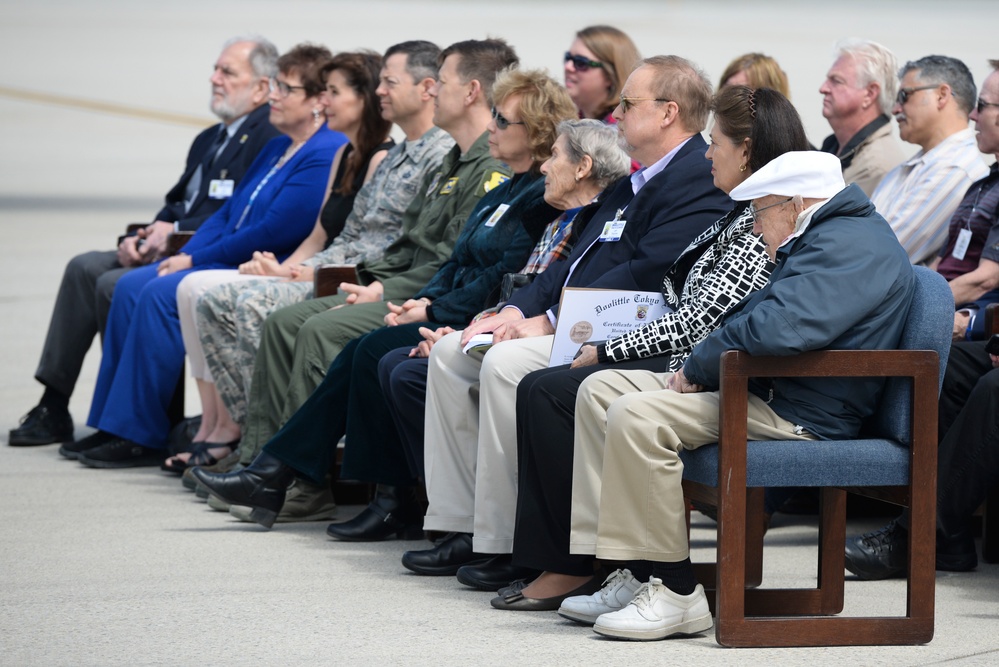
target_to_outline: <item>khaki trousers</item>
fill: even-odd
[[[547,366],[553,339],[551,335],[506,341],[490,348],[484,358],[465,355],[460,346],[460,331],[443,338],[434,345],[429,361],[425,433],[425,480],[429,504],[424,523],[425,530],[473,532],[473,548],[480,553],[511,553],[517,505],[517,476],[516,389],[521,379],[529,373]]]
[[[681,393],[665,389],[669,375],[643,371],[607,370],[585,378],[577,395],[576,408],[570,551],[616,561],[639,560],[675,562],[689,557],[681,483],[683,468],[678,452],[718,441],[719,392]],[[809,433],[796,433],[796,426],[777,415],[760,399],[750,393],[748,411],[748,438],[760,440],[794,440],[813,439]]]

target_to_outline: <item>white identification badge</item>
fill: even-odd
[[[234,188],[234,181],[230,179],[214,179],[210,181],[208,197],[212,199],[227,199],[232,196]]]
[[[615,242],[620,240],[626,225],[626,220],[616,218],[604,224],[602,232],[598,239],[599,242]]]
[[[500,204],[485,223],[485,227],[494,227],[505,213],[511,206],[507,204]]]
[[[971,229],[960,229],[952,254],[955,259],[963,260],[970,243],[972,236]]]

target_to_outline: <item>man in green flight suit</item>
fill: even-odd
[[[446,155],[438,172],[431,174],[404,216],[402,236],[386,250],[382,259],[359,267],[359,284],[341,283],[339,295],[314,299],[279,310],[266,320],[250,386],[247,420],[241,444],[241,460],[248,464],[272,435],[300,407],[323,378],[328,367],[349,341],[383,325],[388,301],[400,303],[414,296],[446,261],[466,219],[481,196],[510,177],[510,169],[489,155],[486,127],[491,118],[491,87],[498,72],[519,62],[513,49],[500,39],[462,41],[449,46],[441,53],[438,81],[432,93],[435,98],[434,123],[452,136],[457,145]]]

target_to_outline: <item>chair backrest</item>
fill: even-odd
[[[915,350],[936,350],[939,356],[939,388],[942,384],[952,340],[954,304],[953,295],[946,280],[939,274],[927,268],[915,266],[916,287],[898,349]],[[890,378],[886,383],[879,408],[864,430],[875,435],[897,441],[907,445],[911,443],[910,428],[911,382],[903,378]]]

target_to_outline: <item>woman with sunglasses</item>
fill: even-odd
[[[484,307],[493,305],[503,275],[521,270],[539,236],[562,212],[545,202],[545,179],[539,167],[551,154],[559,123],[577,115],[566,90],[543,72],[512,69],[499,74],[493,88],[493,121],[488,124],[490,154],[508,164],[515,176],[488,192],[476,205],[457,240],[451,257],[414,298],[391,306],[385,326],[350,342],[339,354],[319,387],[268,443],[249,467],[237,473],[224,475],[193,469],[194,477],[219,498],[235,506],[231,512],[270,527],[279,517],[288,484],[297,476],[324,485],[341,435],[348,435],[341,477],[381,483],[374,502],[357,518],[337,528],[336,536],[346,539],[383,539],[393,534],[419,528],[419,509],[412,507],[411,486],[415,485],[385,403],[377,375],[378,362],[386,352],[405,346],[407,351],[424,340],[419,329],[463,326]],[[415,522],[399,511],[398,497],[406,491]],[[601,190],[586,188],[587,198],[574,206],[589,202]],[[280,520],[302,520],[309,515],[282,515]],[[248,514],[237,507],[252,507]],[[619,175],[627,161],[622,157]]]
[[[678,370],[694,346],[719,325],[725,313],[747,295],[765,285],[772,267],[760,237],[753,232],[754,213],[748,202],[742,202],[693,241],[663,277],[662,293],[671,312],[639,329],[601,343],[584,345],[573,365],[539,370],[524,377],[517,389],[518,469],[519,487],[511,568],[534,581],[513,583],[491,601],[499,609],[533,611],[561,609],[564,616],[583,622],[617,593],[626,605],[639,584],[624,566],[607,580],[607,600],[598,592],[604,577],[594,573],[594,557],[570,553],[570,509],[574,517],[573,476],[590,474],[573,468],[575,400],[580,383],[590,374],[609,368],[660,372]],[[791,150],[809,150],[800,118],[790,102],[776,90],[731,86],[718,93],[712,103],[715,121],[706,158],[711,160],[715,186],[727,193],[772,159]],[[635,576],[648,580],[648,574],[636,572]]]
[[[233,377],[231,366],[252,364],[252,355],[235,355],[238,343],[254,349],[259,343],[261,325],[267,313],[311,297],[312,281],[295,281],[295,272],[301,272],[301,264],[331,244],[344,228],[359,190],[369,179],[394,142],[387,137],[392,123],[382,118],[377,90],[382,59],[377,53],[347,52],[338,54],[318,71],[324,86],[326,128],[343,133],[349,141],[334,156],[326,202],[308,237],[282,262],[271,252],[259,251],[237,269],[199,272],[184,279],[178,287],[178,304],[181,315],[181,329],[202,404],[202,418],[192,453],[182,452],[164,462],[162,469],[180,474],[188,465],[210,465],[231,452],[241,436],[237,421],[243,414],[228,410],[214,380],[215,376]],[[402,212],[386,228],[349,229],[349,238],[364,237],[361,244],[351,243],[345,248],[343,261],[356,263],[359,259],[356,248],[385,247],[398,232]],[[196,308],[207,308],[216,317],[198,318]]]
[[[566,88],[578,110],[580,117],[612,122],[611,113],[618,104],[621,87],[640,59],[639,52],[630,38],[623,32],[614,27],[599,25],[585,28],[576,33],[576,37],[564,55],[564,78]]]

